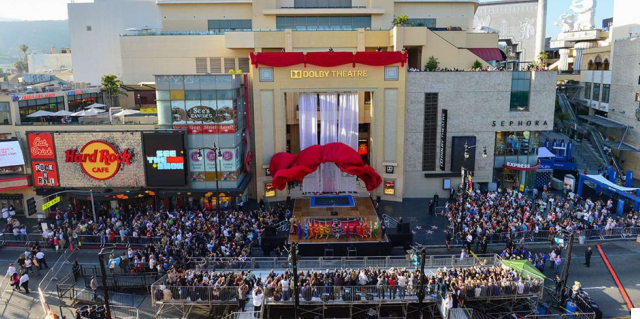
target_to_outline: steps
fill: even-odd
[[[589,174],[597,174],[598,168],[602,166],[602,160],[599,156],[595,155],[598,154],[589,143],[585,142],[581,143],[574,142],[573,157],[577,165],[578,171],[582,173],[586,168]]]

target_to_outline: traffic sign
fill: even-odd
[[[42,210],[45,210],[58,203],[61,201],[61,197],[59,196],[47,202],[42,205]]]

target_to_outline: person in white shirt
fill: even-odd
[[[14,275],[17,271],[13,263],[11,263],[8,268],[8,276],[10,277]]]
[[[25,273],[20,279],[19,283],[21,287],[25,289],[25,293],[29,294],[28,282],[29,284],[29,278],[28,273]]]
[[[404,299],[406,295],[407,279],[404,273],[400,273],[399,277],[398,275],[398,279],[399,297],[400,299]]]
[[[517,284],[517,294],[524,294],[524,290],[525,286],[523,282],[522,277]]]
[[[43,265],[46,268],[48,268],[48,264],[47,264],[45,259],[45,255],[42,251],[38,251],[38,253],[36,253],[36,257],[39,264],[39,269],[42,269]]]
[[[464,248],[461,250],[460,259],[461,262],[464,261],[464,260],[467,256],[467,254]]]
[[[252,293],[253,300],[252,300],[254,307],[254,311],[256,312],[260,312],[263,301],[264,296],[262,288],[258,287],[256,287]]]

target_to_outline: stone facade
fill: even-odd
[[[106,188],[133,187],[141,187],[146,186],[144,167],[144,154],[142,146],[141,132],[66,132],[64,133],[54,133],[54,138],[60,183],[60,187],[85,188],[97,187]],[[84,173],[80,163],[65,163],[65,151],[74,149],[80,151],[85,145],[92,141],[101,141],[106,142],[114,147],[116,151],[120,152],[127,149],[133,154],[131,161],[131,165],[121,165],[118,172],[112,178],[105,180],[98,180],[91,178]]]
[[[410,72],[407,76],[407,104],[405,127],[405,197],[431,197],[434,193],[447,194],[442,188],[442,178],[451,178],[452,185],[460,182],[460,172],[451,172],[451,154],[452,136],[476,136],[474,182],[488,183],[493,180],[495,133],[499,131],[544,131],[553,129],[556,81],[557,76],[556,72],[532,72],[531,77],[530,111],[511,112],[510,107],[512,72]],[[438,168],[432,172],[422,171],[424,107],[425,93],[438,92],[438,117],[444,109],[448,110],[448,118],[446,142],[445,171]],[[425,178],[425,173],[457,174],[451,177],[435,178]],[[438,127],[437,145],[436,150],[440,148],[440,127]],[[481,155],[485,146],[488,155],[485,159]]]

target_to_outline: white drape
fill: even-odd
[[[320,144],[324,145],[338,141],[338,127],[337,108],[338,96],[336,92],[331,94],[320,94]],[[339,170],[334,163],[325,163],[321,165],[321,178],[322,192],[327,193],[335,193],[337,189],[337,183],[336,178],[338,175]]]
[[[340,105],[339,112],[338,134],[337,141],[345,144],[357,151],[358,143],[358,118],[359,114],[358,99],[358,92],[346,92],[340,94],[339,105]],[[354,176],[341,172],[336,166],[336,175],[337,187],[339,191],[352,192],[356,192],[356,179]]]
[[[300,149],[301,151],[310,146],[316,145],[318,141],[317,122],[317,108],[318,102],[316,93],[299,93],[299,109],[300,141]],[[303,192],[320,192],[319,175],[318,170],[304,177],[303,184]]]

